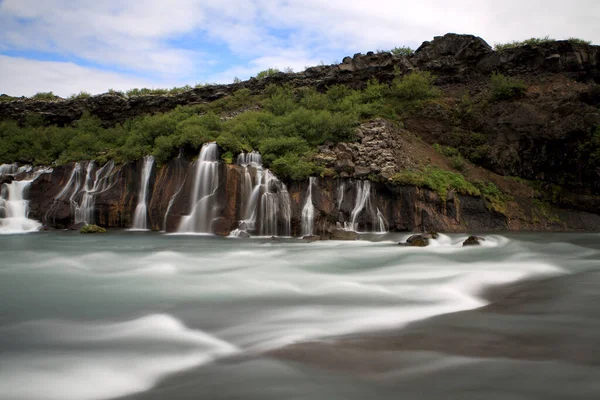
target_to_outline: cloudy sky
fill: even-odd
[[[134,87],[170,87],[209,82],[228,83],[235,77],[246,79],[269,67],[290,67],[296,71],[321,63],[339,62],[345,55],[405,45],[415,48],[423,41],[448,32],[469,33],[483,37],[489,44],[549,35],[554,38],[581,37],[600,45],[600,0],[452,0],[266,0],[0,0],[0,92],[16,96],[33,94],[39,91],[51,91],[64,97],[83,90],[96,94],[112,89],[122,90]]]

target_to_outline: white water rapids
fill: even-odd
[[[396,245],[407,235],[389,235],[387,241],[328,242],[305,243],[292,239],[276,242],[261,239],[242,241],[223,238],[121,233],[93,237],[71,233],[44,233],[24,236],[5,236],[0,245],[0,398],[38,400],[105,399],[148,390],[169,374],[203,365],[233,355],[251,355],[292,343],[381,329],[398,329],[410,322],[445,313],[475,308],[487,303],[479,294],[488,285],[506,283],[527,277],[563,273],[569,268],[587,268],[596,263],[598,252],[566,243],[541,243],[490,235],[482,248],[462,248],[463,235],[442,236],[427,248],[409,248]]]

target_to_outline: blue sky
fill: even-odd
[[[0,92],[12,95],[31,95],[39,91],[52,91],[64,97],[83,90],[96,94],[112,89],[123,90],[134,87],[170,87],[209,82],[230,83],[235,77],[246,79],[269,67],[283,68],[290,67],[296,71],[324,62],[328,64],[355,53],[406,45],[416,48],[423,41],[448,32],[471,33],[482,37],[491,44],[547,35],[558,39],[574,36],[600,43],[600,0],[573,0],[566,5],[563,0],[507,0],[503,1],[469,0],[410,0],[231,0],[0,0]]]

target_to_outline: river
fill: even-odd
[[[455,349],[394,351],[394,364],[408,364],[406,371],[387,376],[350,372],[276,356],[277,350],[298,343],[328,343],[344,337],[362,337],[390,331],[399,332],[418,320],[485,307],[491,300],[483,294],[490,287],[528,279],[543,279],[550,276],[566,277],[600,268],[600,234],[491,234],[481,247],[462,248],[466,235],[443,235],[428,248],[410,248],[397,245],[407,234],[372,235],[355,242],[327,241],[308,243],[298,239],[240,238],[116,231],[103,235],[82,235],[76,232],[46,232],[0,236],[0,400],[77,400],[118,398],[153,399],[329,399],[402,398],[545,398],[560,398],[569,385],[577,386],[572,398],[600,398],[600,371],[597,365],[549,359],[525,360],[489,355],[457,355]],[[517,332],[526,331],[533,318],[523,313],[503,321]],[[564,312],[552,327],[574,324]],[[364,354],[347,360],[360,365]],[[559,291],[570,291],[568,279]]]

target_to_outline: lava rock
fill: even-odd
[[[470,236],[463,242],[463,246],[477,246],[481,245],[481,241],[485,241],[485,238],[476,236]]]

